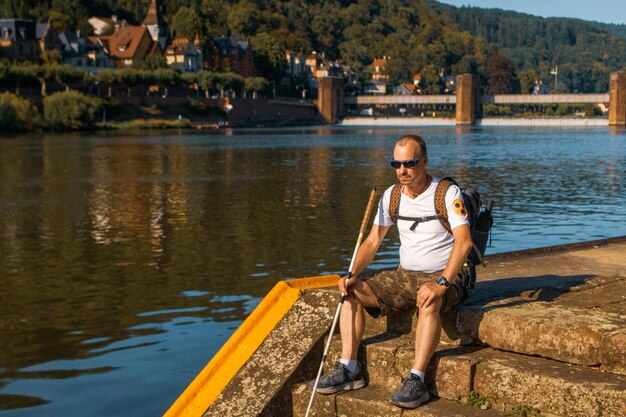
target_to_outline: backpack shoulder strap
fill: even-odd
[[[448,219],[448,215],[445,203],[445,198],[448,188],[453,185],[457,185],[453,179],[449,177],[443,177],[438,184],[435,193],[435,210],[437,214],[441,215],[440,220],[443,227],[450,233],[452,233],[450,225]]]
[[[398,213],[401,195],[401,191],[402,187],[401,184],[395,184],[391,192],[390,199],[389,208],[389,212],[392,219],[394,223],[397,223],[398,217]]]

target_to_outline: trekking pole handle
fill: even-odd
[[[494,204],[494,201],[492,200],[488,200],[486,206],[486,210],[489,212],[491,212],[493,208]]]
[[[353,269],[357,254],[361,244],[374,203],[377,189],[373,188],[370,194],[369,200],[362,221],[360,228],[358,237],[353,254],[349,268],[348,273],[348,279],[351,279]],[[342,299],[346,295],[342,294]]]

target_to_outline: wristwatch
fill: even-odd
[[[444,276],[439,276],[436,281],[437,284],[443,286],[447,288],[450,287],[450,284]]]

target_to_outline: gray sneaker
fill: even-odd
[[[391,397],[391,403],[402,408],[413,409],[418,407],[423,403],[429,400],[430,396],[426,386],[419,377],[410,372],[409,373],[409,378],[404,379],[402,388],[394,392]]]
[[[335,369],[329,373],[321,377],[318,383],[316,391],[321,394],[332,394],[338,392],[358,389],[365,386],[365,381],[362,374],[360,365],[357,363],[357,368],[354,372],[350,372],[343,364],[337,363]],[[316,381],[311,381],[308,385],[312,388],[315,382]]]

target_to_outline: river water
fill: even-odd
[[[404,129],[310,127],[260,131],[176,132],[130,135],[96,134],[32,135],[0,138],[0,416],[150,416],[161,415],[278,280],[346,271],[371,187],[381,190],[394,182],[394,172],[388,165],[395,139],[406,133],[420,133],[428,143],[430,173],[450,176],[479,190],[484,199],[495,199],[495,223],[489,253],[494,253],[626,235],[626,131],[603,128],[555,129],[527,128],[473,128],[435,127]],[[398,245],[394,233],[384,243],[373,266],[388,267],[396,265]]]

